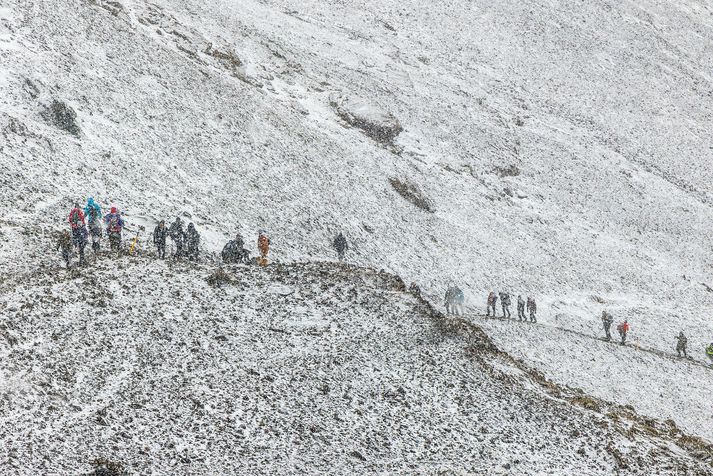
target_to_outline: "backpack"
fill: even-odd
[[[121,230],[119,222],[119,218],[116,214],[112,216],[111,217],[108,222],[108,230],[111,232],[120,232]]]
[[[79,211],[78,209],[74,209],[71,213],[70,220],[72,227],[76,228],[81,223]]]

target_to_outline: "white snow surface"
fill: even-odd
[[[270,231],[273,255],[283,262],[332,259],[331,239],[342,230],[352,245],[347,258],[355,264],[390,270],[417,284],[435,300],[451,281],[463,287],[470,305],[480,307],[490,289],[536,296],[543,327],[520,328],[478,319],[500,347],[541,370],[549,378],[632,408],[645,416],[672,420],[687,433],[713,440],[713,404],[706,391],[713,383],[709,371],[686,363],[589,340],[558,328],[599,336],[599,316],[604,309],[632,324],[632,338],[648,349],[671,353],[677,332],[687,332],[691,356],[702,361],[702,346],[713,339],[712,218],[713,6],[703,1],[657,2],[653,0],[580,2],[492,1],[255,0],[200,2],[196,0],[4,0],[0,8],[0,271],[5,276],[32,276],[58,265],[47,229],[64,227],[71,203],[92,196],[104,206],[119,205],[133,230],[179,215],[196,224],[204,239],[204,252],[213,253],[239,228],[251,243],[260,227]],[[395,117],[404,129],[391,146],[380,145],[338,116],[329,101],[334,97],[361,98],[372,118]],[[47,122],[42,112],[55,99],[74,108],[81,132],[77,138]],[[432,213],[413,206],[391,187],[393,177],[415,184],[432,204]],[[297,309],[283,324],[291,329],[330,327],[318,309]],[[1,296],[0,315],[24,302],[14,294]],[[3,381],[23,389],[20,374],[4,374]],[[275,295],[289,298],[288,290],[277,287]]]

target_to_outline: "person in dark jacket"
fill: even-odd
[[[343,262],[345,253],[347,251],[348,247],[347,241],[343,234],[340,232],[334,239],[333,245],[338,255],[338,259]]]
[[[520,294],[519,296],[518,294],[517,302],[517,306],[518,320],[522,321],[523,320],[527,320],[525,313],[525,301]]]
[[[185,233],[183,229],[183,225],[180,217],[177,217],[169,229],[169,235],[175,244],[176,248],[174,255],[174,259],[179,259],[183,256],[184,252],[185,237]]]
[[[505,292],[501,292],[503,293],[500,293],[500,297],[503,314],[503,318],[511,318],[510,307],[511,303],[511,299],[509,293]]]
[[[86,246],[88,234],[85,223],[85,216],[78,203],[74,203],[74,208],[70,211],[69,220],[72,232],[72,242],[74,246],[76,246],[79,251],[80,260],[78,264],[82,265],[86,263],[84,254],[84,250]]]
[[[157,249],[159,259],[165,259],[166,247],[166,239],[168,234],[168,230],[165,225],[165,221],[161,220],[154,230],[153,235],[153,242]]]
[[[68,230],[63,230],[60,234],[57,239],[57,245],[56,249],[61,251],[62,257],[64,261],[67,268],[70,268],[71,262],[72,238]]]
[[[110,244],[111,251],[119,251],[121,245],[122,233],[124,222],[119,211],[116,207],[112,207],[109,214],[105,216],[104,220],[106,224],[106,229]]]
[[[197,260],[199,254],[199,250],[200,236],[195,228],[193,223],[188,224],[185,240],[186,254],[189,260]]]
[[[602,312],[602,317],[601,317],[605,333],[605,337],[607,341],[611,341],[611,335],[610,330],[611,326],[613,323],[613,318],[610,314],[605,311]]]
[[[536,315],[537,306],[534,298],[530,296],[528,296],[527,301],[527,309],[529,313],[531,322],[537,322]]]
[[[221,253],[221,257],[225,263],[248,263],[250,259],[248,250],[244,248],[244,240],[240,233],[237,233],[235,239],[227,242]]]
[[[679,358],[683,353],[683,356],[687,358],[687,349],[686,351],[687,343],[687,338],[682,331],[681,331],[677,337],[677,344],[676,348]]]
[[[491,291],[488,296],[487,301],[487,306],[486,317],[490,316],[491,309],[492,311],[492,316],[496,318],[496,305],[498,298],[496,294],[492,291]]]

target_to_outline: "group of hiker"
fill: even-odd
[[[489,292],[487,299],[486,317],[497,317],[497,302],[500,298],[503,318],[511,319],[510,305],[511,307],[511,298],[509,292],[500,292],[498,297],[494,291]],[[452,285],[447,288],[444,300],[447,314],[457,314],[463,315],[464,294],[462,290],[456,286]],[[529,317],[529,322],[537,322],[536,315],[537,307],[534,297],[528,296],[526,302],[521,295],[517,296],[517,306],[518,320],[523,321],[528,321],[526,310]]]
[[[81,208],[77,201],[68,215],[69,230],[63,230],[58,239],[57,246],[67,267],[70,267],[73,246],[78,250],[80,266],[86,264],[85,248],[90,242],[94,253],[99,253],[104,232],[106,232],[111,251],[119,251],[122,246],[122,235],[125,225],[121,212],[114,206],[110,207],[110,212],[103,217],[101,207],[93,198],[89,198],[85,207]],[[166,227],[165,221],[161,220],[153,231],[153,242],[159,259],[165,259],[167,239],[173,240],[175,248],[172,258],[178,260],[184,257],[192,261],[198,259],[199,254],[200,236],[193,223],[189,223],[184,232],[184,223],[178,216],[170,227]],[[241,263],[246,264],[251,262],[250,253],[245,247],[245,241],[238,232],[222,249],[221,258],[224,263]],[[490,291],[487,297],[486,317],[497,317],[497,303],[500,299],[503,319],[511,319],[511,298],[509,292],[496,292]],[[445,306],[447,314],[463,315],[464,293],[458,286],[450,285],[445,293]],[[517,300],[517,310],[518,320],[528,322],[537,322],[536,315],[537,307],[534,297],[528,296],[526,300],[519,294]],[[257,247],[259,255],[256,260],[260,266],[267,266],[270,246],[270,238],[265,230],[259,230],[258,234]],[[344,259],[349,244],[341,231],[334,239],[332,244],[340,261]],[[605,340],[611,341],[611,329],[614,319],[607,311],[603,311],[601,318],[605,333]],[[687,338],[681,330],[677,338],[676,350],[679,356],[687,357]],[[621,345],[625,345],[630,327],[627,319],[617,325]],[[704,350],[713,365],[713,341]],[[132,251],[138,239],[138,234],[132,245]]]
[[[109,240],[111,250],[119,250],[124,222],[116,207],[112,207],[109,214],[103,217],[101,211],[101,207],[90,197],[83,210],[76,202],[70,212],[68,219],[70,226],[70,230],[64,230],[58,240],[57,249],[61,250],[63,259],[69,268],[72,254],[72,247],[77,247],[79,255],[79,264],[83,266],[86,262],[85,249],[91,239],[92,249],[96,254],[100,249],[100,243],[105,230]]]
[[[125,224],[120,211],[115,207],[111,207],[109,215],[103,216],[101,206],[90,196],[85,207],[81,208],[76,202],[69,214],[70,229],[62,232],[57,241],[57,249],[61,251],[63,260],[69,269],[71,263],[73,247],[77,249],[80,265],[86,265],[85,248],[91,239],[93,253],[99,253],[104,232],[106,232],[112,251],[119,251],[122,246],[122,234],[125,229]],[[169,228],[162,219],[153,231],[153,242],[159,259],[165,259],[167,239],[172,239],[175,250],[171,258],[178,260],[184,257],[192,261],[198,259],[201,238],[193,223],[189,223],[184,231],[184,221],[178,216]],[[235,237],[226,244],[220,254],[224,263],[242,263],[246,264],[251,262],[250,253],[245,247],[245,241],[239,232]],[[258,233],[257,245],[258,255],[256,262],[262,266],[267,266],[270,247],[270,239],[266,231],[261,229]],[[333,246],[340,261],[344,260],[348,245],[346,238],[341,232],[334,238]],[[138,241],[138,234],[132,245],[131,252]]]
[[[494,291],[490,291],[487,298],[486,317],[490,317],[492,311],[492,317],[496,317],[497,313],[497,303],[499,298],[501,304],[503,318],[511,319],[511,314],[510,310],[511,302],[511,295],[507,292],[500,292],[496,295]],[[523,299],[522,295],[518,295],[517,300],[517,308],[518,320],[523,321],[528,321],[528,316],[530,322],[537,322],[536,316],[537,306],[534,298],[530,296],[527,297],[527,300]]]
[[[175,251],[172,257],[177,260],[184,257],[192,261],[197,260],[199,254],[200,236],[193,223],[189,223],[185,231],[183,228],[183,222],[178,216],[168,229],[164,220],[160,221],[153,231],[153,243],[156,248],[159,259],[166,259],[166,246],[167,238],[171,238],[175,246]]]
[[[676,350],[678,357],[688,358],[687,349],[688,340],[683,331],[680,331],[676,339]],[[612,316],[607,311],[603,311],[601,318],[605,333],[605,341],[611,341],[611,334],[610,330],[614,320]],[[618,324],[616,329],[620,336],[620,341],[621,345],[625,345],[628,332],[629,332],[630,327],[627,319]],[[713,342],[712,342],[706,346],[705,351],[707,357],[711,360],[711,364],[713,364]]]

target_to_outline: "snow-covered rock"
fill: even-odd
[[[330,103],[335,110],[337,114],[349,124],[360,129],[368,136],[378,142],[389,144],[403,131],[403,127],[396,117],[392,114],[384,110],[364,99],[334,94],[330,96]]]

